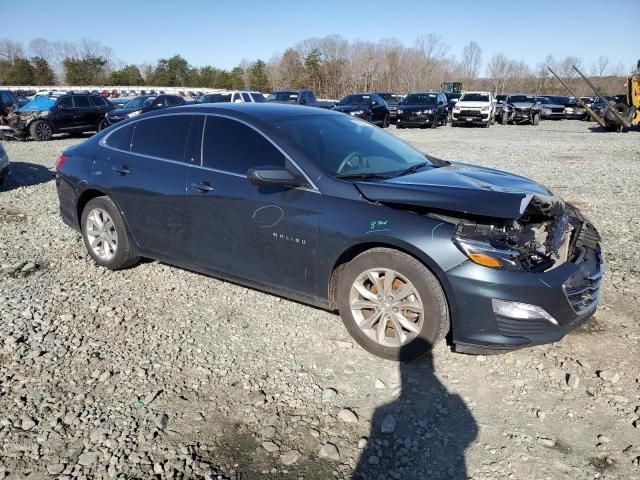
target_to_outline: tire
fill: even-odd
[[[97,127],[97,131],[99,132],[108,126],[107,123],[106,119],[102,118],[98,123]]]
[[[399,361],[412,360],[426,353],[448,333],[450,324],[447,302],[442,287],[434,274],[416,259],[402,252],[387,248],[374,248],[360,254],[347,264],[341,274],[338,284],[337,301],[341,317],[348,332],[364,349],[381,358]],[[381,296],[376,296],[377,289],[367,274],[368,270],[384,272],[392,269],[396,275],[391,283],[391,296],[406,288],[410,293],[395,301],[401,304],[415,307],[421,305],[423,312],[421,317],[409,309],[399,311],[405,315],[393,314],[393,301],[384,303]],[[356,308],[355,315],[352,302],[374,303],[359,295],[362,290],[369,296],[389,311],[389,320],[375,321],[371,328],[361,329],[358,322],[363,323],[385,310],[368,310],[364,307]],[[399,326],[398,316],[408,325],[412,325],[413,331],[401,327],[402,335],[390,325]],[[383,289],[385,276],[379,277],[374,271],[374,276]],[[400,344],[399,339],[404,334],[404,343]],[[379,337],[381,325],[384,329]],[[369,282],[369,288],[362,282]],[[381,343],[376,338],[382,338]]]
[[[486,121],[488,122],[482,124],[483,128],[489,128],[491,124],[490,121]]]
[[[494,125],[496,120],[495,121],[495,116],[492,116],[490,120],[490,124],[493,125]]]
[[[81,228],[85,245],[89,254],[98,265],[113,270],[125,269],[137,263],[139,259],[131,245],[127,230],[124,224],[122,217],[114,203],[108,197],[102,196],[90,200],[83,209],[81,217]],[[94,245],[99,251],[101,243],[103,252],[105,248],[113,251],[111,255],[99,255],[91,245],[90,223],[96,226],[94,214],[98,215],[105,224],[112,227],[96,237],[102,237],[102,241],[98,240]],[[108,231],[111,235],[111,241],[115,241],[115,248],[111,248],[111,243],[105,240]],[[107,223],[105,213],[112,222]]]
[[[434,129],[438,127],[439,121],[436,116],[429,126],[432,129]]]
[[[532,120],[532,125],[537,126],[539,125],[540,119],[540,115],[538,114],[534,114]]]
[[[456,127],[459,125],[454,121],[452,119],[450,126],[452,127]]]
[[[501,115],[500,124],[503,125],[507,125],[508,121],[508,115],[507,115],[503,113],[502,117]]]
[[[52,139],[53,133],[53,129],[51,125],[45,120],[37,120],[32,122],[29,128],[29,132],[31,137],[38,141],[47,141]]]
[[[382,123],[382,128],[388,128],[389,124],[389,115],[385,115],[385,116]]]

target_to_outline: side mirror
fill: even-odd
[[[297,187],[305,185],[305,183],[299,179],[295,178],[287,169],[279,167],[267,166],[248,169],[247,176],[250,182],[255,185],[275,185]]]
[[[372,107],[373,106],[377,106],[378,104],[378,102],[374,100],[374,101],[371,102]]]

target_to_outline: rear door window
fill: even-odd
[[[131,142],[136,123],[131,123],[127,125],[119,128],[114,131],[107,136],[105,140],[105,144],[113,148],[126,151],[130,151]]]
[[[252,101],[250,95],[247,93],[243,93],[245,92],[241,93],[242,97],[242,98],[244,101],[245,102],[250,102]]]
[[[188,115],[166,115],[162,116],[150,118],[137,122],[131,146],[131,152],[159,158],[176,161],[185,161],[185,148],[187,144],[187,139],[190,127],[192,116]]]
[[[91,106],[89,100],[87,96],[76,96],[74,97],[75,107],[78,108],[87,108]]]
[[[206,120],[203,144],[203,166],[223,171],[242,175],[246,175],[248,169],[267,165],[285,167],[285,157],[273,144],[252,128],[235,120],[214,116],[208,116]]]
[[[73,98],[71,96],[67,96],[59,99],[58,104],[59,107],[72,108],[74,108]]]
[[[97,107],[102,107],[106,105],[107,105],[107,101],[103,98],[99,96],[93,96],[89,97],[92,104]]]

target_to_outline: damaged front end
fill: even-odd
[[[47,118],[49,111],[16,111],[7,116],[4,121],[7,128],[2,129],[4,136],[21,140],[26,140],[29,136],[29,126],[32,122],[41,118]]]
[[[480,221],[469,219],[450,219],[457,223],[453,241],[472,262],[488,267],[510,271],[541,272],[549,271],[572,259],[577,254],[575,246],[580,233],[588,236],[595,247],[600,238],[596,230],[580,213],[576,208],[554,197],[531,196],[520,218],[510,220]]]

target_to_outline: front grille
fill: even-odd
[[[504,336],[519,337],[528,337],[532,335],[538,335],[546,333],[549,331],[551,325],[548,321],[541,319],[515,319],[496,315],[496,322],[499,330]]]
[[[560,107],[554,107],[556,108],[551,108],[551,111],[554,113],[564,113],[564,108]]]
[[[461,110],[459,114],[458,113],[459,116],[468,117],[481,117],[481,112],[478,110]]]

